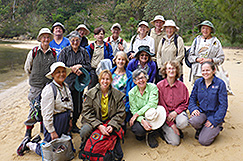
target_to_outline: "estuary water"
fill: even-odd
[[[16,85],[26,79],[27,79],[27,76],[24,71],[24,64],[27,54],[29,50],[27,49],[23,49],[15,48],[10,45],[15,44],[19,44],[17,43],[2,41],[0,39],[0,92],[4,91],[6,89]]]

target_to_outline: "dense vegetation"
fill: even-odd
[[[138,22],[142,20],[151,21],[155,15],[159,14],[163,15],[166,19],[173,19],[180,28],[180,35],[182,35],[186,42],[191,42],[193,38],[198,32],[197,25],[204,20],[210,20],[216,28],[216,34],[225,45],[230,46],[239,46],[243,44],[243,0],[159,0],[85,0],[0,0],[0,37],[11,38],[11,37],[22,36],[30,38],[35,38],[38,32],[41,27],[51,27],[54,22],[58,21],[63,23],[68,31],[66,34],[74,29],[78,24],[82,23],[86,24],[91,31],[96,27],[103,25],[103,26],[110,35],[109,29],[113,23],[118,22],[122,25],[123,30],[122,35],[125,39],[130,39],[133,34],[135,33]],[[91,33],[88,38],[94,38]]]

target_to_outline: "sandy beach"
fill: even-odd
[[[243,57],[243,49],[230,49],[224,48],[224,52],[226,57],[223,67],[229,74],[231,87],[235,95],[228,97],[228,102],[229,104],[226,116],[223,130],[212,145],[207,147],[201,146],[194,138],[195,131],[190,125],[184,131],[184,139],[181,140],[181,144],[175,147],[167,144],[160,138],[158,138],[159,146],[154,149],[149,148],[144,141],[140,142],[135,139],[135,137],[129,129],[125,138],[125,142],[122,146],[124,154],[124,160],[129,161],[185,161],[183,160],[193,161],[198,160],[207,161],[211,160],[220,161],[242,160],[243,154],[243,136],[242,138],[243,130],[243,90],[243,63],[242,65]],[[17,160],[32,161],[37,160],[41,160],[41,157],[32,152],[27,153],[21,157],[16,155],[16,150],[23,138],[25,131],[25,126],[23,122],[26,120],[29,109],[29,103],[27,98],[29,87],[28,81],[27,79],[17,85],[0,93],[0,144],[1,142],[0,151],[0,160],[4,161]],[[188,81],[189,68],[184,65],[185,78],[184,76],[185,83],[188,88],[189,92],[191,92],[192,86]],[[73,134],[73,141],[76,149],[79,151],[80,141],[80,136],[77,134]],[[12,46],[15,47],[27,48],[29,49],[39,43],[31,41],[33,43],[23,44],[19,44]],[[33,131],[33,135],[39,133],[39,124],[36,125]],[[76,152],[74,160],[78,160],[78,152]],[[78,126],[81,126],[80,120],[79,122]],[[43,134],[41,134],[41,135],[43,139]]]

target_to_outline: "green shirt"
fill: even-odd
[[[152,83],[147,83],[143,96],[141,94],[139,91],[139,90],[138,86],[136,86],[129,91],[129,98],[130,110],[133,115],[137,113],[139,116],[138,118],[137,116],[137,121],[141,122],[144,117],[145,112],[149,109],[152,108],[157,108],[158,102],[158,89],[156,85]]]

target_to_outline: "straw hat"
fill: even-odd
[[[155,25],[155,21],[158,20],[165,22],[165,20],[163,16],[162,15],[159,15],[155,16],[153,20],[149,22],[153,25]]]
[[[85,68],[81,67],[82,68],[78,68],[84,73],[79,76],[76,76],[75,84],[74,85],[75,89],[79,92],[82,92],[87,85],[88,87],[88,85],[90,82],[90,75],[89,73]]]
[[[41,42],[40,41],[41,35],[44,34],[49,34],[51,38],[51,42],[53,39],[53,35],[49,29],[47,28],[42,28],[39,32],[38,36],[37,37],[37,41]]]
[[[170,27],[175,27],[176,28],[176,32],[180,31],[179,30],[179,26],[178,28],[173,20],[166,20],[164,25],[163,26],[163,30],[165,30],[165,27],[172,26]]]
[[[112,25],[111,29],[112,31],[114,27],[115,28],[116,27],[120,29],[120,31],[122,31],[121,26],[119,23],[116,23]]]
[[[66,78],[71,72],[71,68],[64,66],[66,65],[62,62],[57,62],[53,63],[50,67],[50,72],[45,75],[48,79],[52,79],[52,75],[50,74],[53,74],[55,70],[59,67],[64,67],[66,70]]]
[[[152,130],[155,130],[161,127],[164,123],[166,119],[166,112],[164,107],[160,105],[159,104],[155,110],[155,108],[151,108],[146,111],[145,114],[145,118],[147,122],[148,120],[148,123],[152,126]]]
[[[78,25],[78,26],[75,30],[77,31],[82,28],[86,30],[85,36],[86,34],[86,36],[89,35],[90,31],[84,24],[82,24]]]
[[[139,28],[141,25],[144,25],[148,27],[149,29],[149,24],[145,21],[141,21],[138,25]]]
[[[65,28],[63,24],[59,22],[57,22],[53,24],[51,31],[53,34],[54,27],[59,26],[63,29],[63,33],[64,33],[66,29]]]

